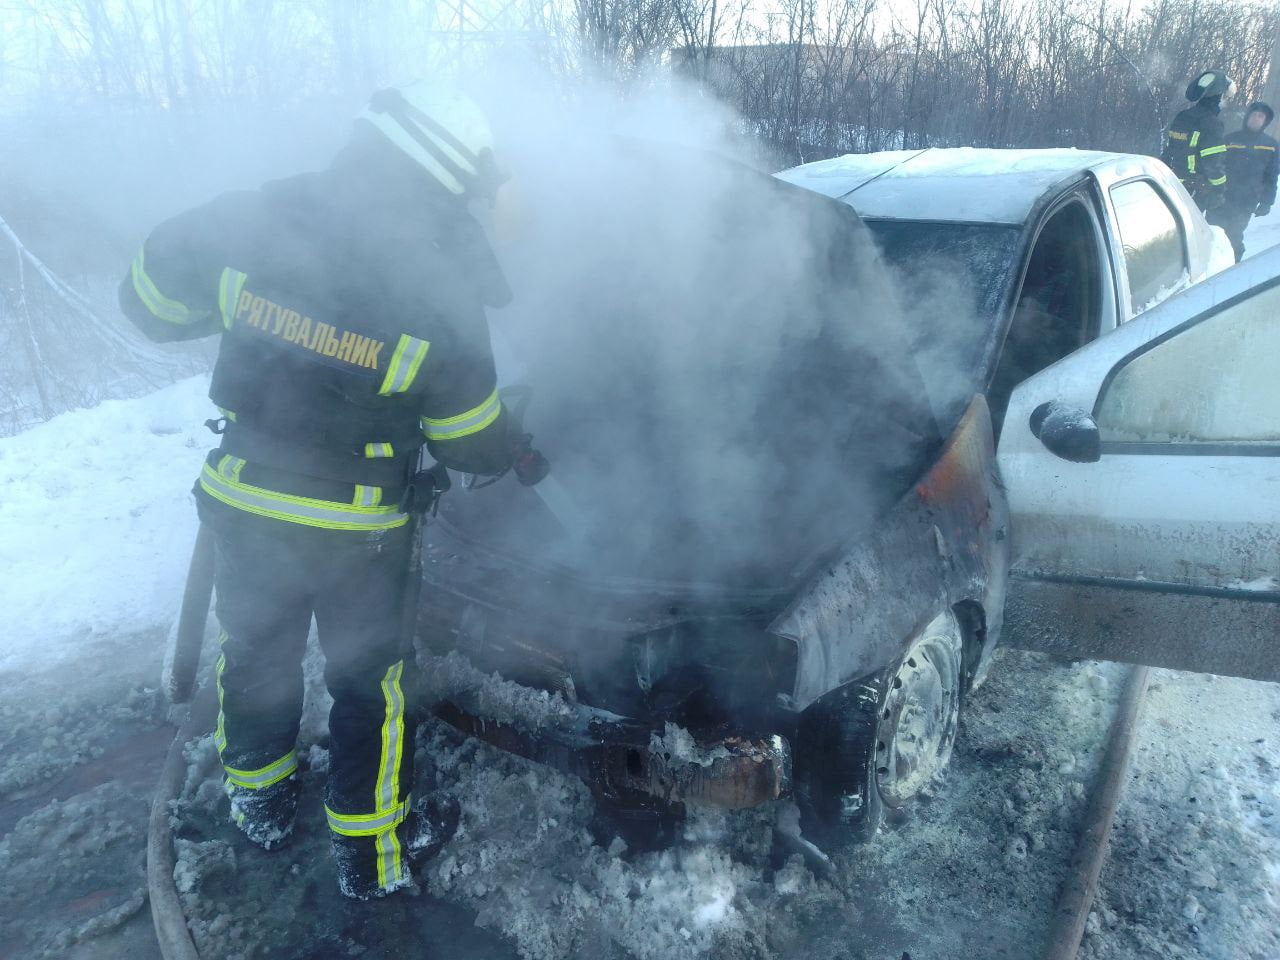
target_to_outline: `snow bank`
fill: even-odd
[[[1266,217],[1252,219],[1246,231],[1244,239],[1246,251],[1245,258],[1250,257],[1280,243],[1280,206],[1276,206]]]
[[[1280,693],[1273,684],[1160,670],[1154,674],[1127,791],[1120,808],[1081,960],[1120,960],[1131,957],[1159,956],[1172,960],[1274,960],[1280,953]]]
[[[773,926],[787,927],[789,905],[802,897],[812,904],[842,901],[836,889],[819,886],[795,857],[783,872],[770,876],[768,857],[772,836],[772,808],[729,814],[711,811],[693,815],[673,849],[624,858],[625,845],[616,841],[606,848],[596,845],[587,829],[595,805],[579,780],[510,756],[438,726],[424,733],[420,757],[460,799],[464,817],[458,833],[429,871],[427,882],[432,893],[463,902],[477,910],[477,923],[504,933],[526,960],[597,956],[611,943],[638,960],[677,960],[702,956],[739,957],[772,955]]]
[[[197,524],[190,491],[213,436],[201,424],[215,412],[206,397],[207,378],[198,376],[139,399],[106,402],[95,408],[67,413],[29,431],[0,441],[0,618],[0,672],[56,663],[82,653],[80,646],[117,642],[120,636],[167,625],[176,614]]]

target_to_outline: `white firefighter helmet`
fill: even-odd
[[[1195,102],[1205,97],[1220,96],[1223,101],[1230,100],[1236,89],[1236,85],[1223,70],[1214,68],[1203,72],[1190,83],[1186,92],[1186,99]]]
[[[492,129],[482,110],[471,98],[445,87],[420,81],[400,87],[378,90],[371,96],[369,104],[357,117],[371,124],[385,137],[455,195],[492,200],[505,177],[500,173],[494,157]]]

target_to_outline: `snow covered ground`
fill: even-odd
[[[420,736],[420,758],[465,804],[462,830],[429,869],[422,894],[365,908],[341,904],[334,890],[317,801],[326,758],[316,701],[305,734],[309,760],[304,837],[278,856],[249,849],[225,820],[209,741],[191,745],[192,771],[182,805],[179,879],[198,940],[210,958],[400,956],[415,945],[448,943],[454,957],[595,958],[922,958],[1035,956],[1070,848],[1123,667],[1065,663],[1007,650],[969,706],[949,776],[905,823],[892,825],[871,845],[837,852],[837,884],[816,881],[798,860],[772,857],[769,828],[778,810],[695,817],[674,849],[642,854],[590,841],[591,799],[580,782],[432,726]],[[210,438],[201,423],[212,413],[199,377],[143,398],[71,413],[0,443],[0,898],[0,960],[149,960],[158,956],[144,902],[143,849],[149,795],[169,736],[155,692],[164,638],[177,603],[196,526],[189,491]],[[1280,686],[1162,672],[1156,681],[1084,954],[1090,960],[1147,957],[1275,960],[1280,944]],[[1280,238],[1280,212],[1250,228],[1250,252]]]
[[[196,526],[194,507],[189,492],[213,436],[201,424],[216,413],[206,396],[207,379],[195,377],[137,401],[107,401],[96,408],[69,413],[19,435],[0,440],[0,609],[3,613],[0,647],[0,674],[35,667],[48,670],[64,660],[86,665],[96,647],[105,653],[118,643],[120,634],[166,628],[185,577]]]
[[[1280,686],[1161,670],[1154,673],[1125,798],[1119,811],[1082,959],[1107,960],[1158,956],[1171,960],[1274,960],[1280,956]]]
[[[1267,217],[1253,219],[1245,232],[1245,256],[1250,257],[1270,247],[1280,243],[1280,206],[1276,206]]]

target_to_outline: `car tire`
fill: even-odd
[[[813,705],[802,715],[796,754],[795,785],[804,834],[824,846],[870,840],[888,814],[903,815],[919,792],[943,770],[951,755],[963,700],[963,639],[958,622],[949,611],[936,618],[916,636],[898,661],[883,672],[848,683]]]

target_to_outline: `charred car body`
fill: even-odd
[[[606,222],[563,221],[561,243],[547,243],[513,267],[527,313],[502,326],[507,382],[527,382],[533,392],[527,422],[555,466],[548,485],[530,490],[508,482],[448,494],[428,530],[418,636],[420,653],[464,660],[478,682],[449,682],[438,690],[440,715],[467,733],[583,775],[603,806],[630,817],[677,813],[682,802],[742,808],[792,794],[813,833],[874,829],[885,808],[903,807],[948,760],[966,693],[984,677],[1001,630],[1010,562],[1007,500],[998,475],[993,415],[984,396],[999,379],[1043,223],[1024,223],[995,288],[962,262],[917,303],[900,301],[872,236],[848,203],[702,156],[630,146],[611,159],[607,183],[572,182],[585,210],[605,209],[618,194],[629,202]],[[491,673],[555,707],[531,719],[498,705],[477,679]],[[1014,360],[1023,377],[1059,358],[1040,352]],[[575,265],[559,284],[552,257]],[[1088,316],[1088,339],[1109,321]],[[1063,177],[1050,178],[1042,190],[1054,195]]]
[[[1004,583],[1004,501],[996,481],[989,415],[980,394],[947,371],[963,401],[937,406],[871,237],[850,207],[709,157],[648,150],[618,159],[608,189],[653,199],[619,224],[593,228],[584,274],[606,277],[611,304],[579,305],[558,286],[526,309],[553,322],[514,320],[496,352],[522,360],[508,375],[533,391],[526,422],[555,466],[548,484],[530,490],[508,482],[447,494],[427,532],[418,641],[424,654],[463,656],[478,672],[555,696],[562,708],[534,723],[499,714],[475,685],[455,684],[443,692],[439,713],[462,729],[516,752],[579,772],[615,812],[670,811],[684,801],[742,808],[794,793],[814,826],[874,822],[882,806],[903,804],[948,758],[965,689],[982,676],[998,633]],[[643,232],[658,261],[639,256],[625,238]],[[540,285],[521,278],[517,261],[513,281],[527,299]],[[546,278],[546,263],[523,265],[529,278]]]

